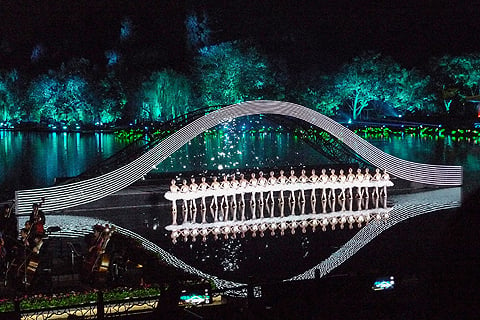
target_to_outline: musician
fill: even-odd
[[[42,210],[38,209],[40,207],[38,203],[34,203],[32,209],[29,220],[32,225],[32,229],[33,228],[31,232],[36,235],[37,234],[43,234],[44,230],[45,219],[45,215]]]
[[[87,235],[86,240],[88,247],[88,251],[87,256],[92,255],[97,256],[97,255],[102,253],[101,250],[102,250],[104,238],[103,239],[102,234],[105,230],[105,227],[104,227],[100,225],[97,225],[93,226],[93,234],[91,234]]]
[[[106,228],[100,225],[94,225],[93,228],[93,233],[88,234],[85,238],[85,241],[87,245],[87,252],[84,257],[83,274],[83,278],[89,278],[89,280],[94,280],[91,277],[93,269],[98,257],[102,254],[102,250],[104,241],[103,234]]]

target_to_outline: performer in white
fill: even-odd
[[[210,186],[210,190],[212,190],[213,199],[212,200],[210,207],[212,207],[215,205],[216,209],[218,206],[218,199],[217,201],[218,192],[220,188],[220,184],[217,180],[217,177],[215,176],[212,178],[213,180]],[[217,221],[217,217],[215,217],[215,221]]]
[[[184,223],[187,222],[188,218],[188,205],[187,201],[188,197],[188,193],[190,192],[190,189],[187,183],[187,180],[184,179],[182,182],[182,186],[180,188],[180,192],[182,193],[183,201],[183,221]]]
[[[326,186],[329,180],[329,176],[326,173],[326,169],[322,169],[321,171],[320,182],[322,186],[322,193],[321,198],[322,200],[326,200],[327,198],[327,194],[326,192],[327,186]]]
[[[382,176],[382,180],[384,184],[383,187],[382,191],[381,192],[381,196],[383,192],[383,194],[386,198],[387,194],[387,188],[389,185],[393,185],[394,184],[390,182],[390,178],[389,174],[388,174],[386,169],[384,169]],[[386,202],[385,205],[386,207]]]
[[[199,189],[201,193],[202,198],[201,203],[202,208],[205,209],[206,207],[205,195],[209,187],[208,182],[207,184],[206,179],[207,178],[203,177],[201,178],[201,182],[199,186]]]
[[[309,181],[312,185],[311,194],[311,200],[314,201],[316,200],[316,185],[319,181],[319,177],[316,174],[315,169],[312,169],[311,172],[311,176],[309,177]]]
[[[295,186],[297,183],[298,179],[295,174],[295,172],[296,171],[292,170],[290,171],[290,175],[288,179],[288,182],[290,186],[290,190],[291,190],[289,201],[295,203]]]
[[[306,172],[303,168],[301,171],[301,174],[298,180],[299,180],[300,183],[303,184],[300,188],[299,201],[305,202],[305,195],[304,188],[306,187],[302,186],[307,183],[309,180],[308,175],[307,177]]]
[[[225,175],[221,184],[221,186],[220,186],[223,192],[223,195],[221,203],[221,207],[225,206],[223,205],[225,204],[228,209],[228,194],[230,193],[231,185],[229,181],[228,180],[228,175]]]
[[[233,208],[235,208],[237,204],[236,199],[236,193],[238,192],[239,186],[239,181],[235,179],[235,174],[233,174],[230,183],[232,190],[233,188],[232,202],[231,204]]]
[[[177,213],[176,200],[177,199],[173,198],[172,203],[172,225],[176,225],[177,223]],[[176,183],[175,179],[172,179],[171,182],[170,188],[170,192],[174,193],[178,193],[180,189],[176,184]]]
[[[347,195],[351,198],[353,198],[353,188],[355,181],[356,176],[355,175],[352,168],[349,168],[348,170],[347,179],[346,177],[348,187],[349,189],[349,195]]]
[[[363,198],[363,194],[364,192],[363,188],[364,180],[364,176],[360,168],[358,168],[357,171],[355,178],[355,179],[357,186],[357,194],[359,198]]]
[[[369,188],[371,181],[372,177],[370,173],[369,172],[369,168],[365,168],[364,180],[365,190],[366,198],[369,198]]]
[[[241,200],[241,205],[245,206],[245,202],[244,195],[245,191],[249,184],[249,182],[245,179],[244,174],[240,174],[239,188],[240,190]]]
[[[335,187],[337,185],[338,177],[335,173],[335,169],[331,169],[330,171],[331,173],[329,177],[329,182],[331,185],[329,196],[330,199],[334,199],[336,198],[336,194]]]
[[[288,180],[286,176],[284,176],[284,171],[282,170],[280,170],[280,175],[277,181],[281,186],[280,188],[280,192],[279,203],[283,203],[284,201],[284,189],[287,183],[287,179]]]
[[[190,204],[190,209],[192,212],[192,222],[196,223],[195,222],[196,218],[196,209],[197,211],[196,202],[196,198],[198,190],[198,186],[195,181],[195,178],[191,178],[190,188],[190,192],[192,193]]]
[[[338,178],[337,182],[339,186],[341,191],[339,197],[340,199],[344,200],[345,198],[345,190],[347,177],[344,174],[344,170],[342,169],[340,169]]]
[[[381,184],[382,180],[382,175],[379,168],[376,168],[375,174],[373,175],[372,179],[375,185],[374,186],[374,191],[372,192],[372,196],[379,196],[379,184]]]
[[[255,176],[255,173],[252,173],[251,176],[251,178],[249,182],[250,187],[251,191],[251,204],[255,204],[256,197],[255,196],[256,190],[258,183],[258,181]]]
[[[264,191],[266,186],[267,186],[268,181],[267,180],[264,176],[262,171],[260,171],[259,174],[258,182],[259,192],[260,195],[259,202],[262,206],[264,203],[263,191]]]
[[[267,198],[267,203],[269,200],[270,198],[271,203],[274,203],[274,189],[277,184],[277,179],[274,174],[274,171],[270,171],[268,181],[268,185],[270,189],[269,195],[268,193]]]

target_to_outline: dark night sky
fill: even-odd
[[[144,47],[153,47],[161,51],[167,64],[174,66],[185,62],[185,31],[184,22],[186,13],[193,8],[199,11],[205,8],[209,15],[214,41],[249,39],[256,41],[269,52],[278,52],[292,61],[300,61],[304,64],[327,63],[338,64],[365,50],[374,50],[392,56],[399,62],[407,66],[419,66],[430,57],[449,53],[453,55],[480,51],[480,4],[458,4],[453,1],[344,1],[242,1],[238,0],[220,1],[110,0],[81,1],[49,0],[36,1],[12,0],[0,0],[0,69],[15,67],[29,68],[32,49],[39,42],[47,48],[48,58],[55,63],[81,56],[99,64],[105,62],[104,51],[119,46],[118,38],[122,19],[129,16],[135,25],[135,42],[129,44],[131,50]]]

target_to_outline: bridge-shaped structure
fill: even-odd
[[[43,188],[15,191],[15,203],[17,215],[29,214],[33,204],[42,202],[42,210],[47,213],[58,211],[96,201],[123,189],[141,179],[155,167],[192,139],[217,125],[240,117],[263,114],[288,117],[306,122],[327,132],[351,149],[359,156],[372,165],[379,168],[388,170],[391,175],[403,179],[423,184],[448,187],[461,186],[463,179],[462,166],[454,166],[422,164],[401,159],[385,153],[360,137],[347,128],[333,120],[313,110],[297,104],[286,102],[261,100],[245,102],[224,107],[194,119],[131,161],[124,165],[104,174],[91,178],[66,184]]]

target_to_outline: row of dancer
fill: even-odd
[[[304,215],[308,212],[310,214],[315,214],[319,213],[324,214],[336,212],[340,213],[349,212],[354,212],[358,213],[363,210],[380,209],[387,209],[387,197],[379,197],[361,198],[359,197],[342,199],[338,198],[327,199],[319,201],[319,206],[317,206],[317,201],[313,199],[306,202],[271,202],[264,205],[258,205],[254,202],[249,205],[243,206],[225,206],[205,208],[201,208],[199,212],[183,207],[181,211],[183,216],[178,221],[178,216],[176,211],[172,211],[172,225],[188,223],[214,223],[218,221],[240,221],[279,217],[280,218],[287,216]],[[311,204],[306,207],[306,203]]]
[[[175,178],[171,182],[170,191],[165,194],[166,198],[172,201],[174,209],[176,208],[176,200],[182,199],[184,208],[196,210],[196,199],[201,198],[202,209],[206,207],[206,197],[213,197],[209,207],[218,206],[218,197],[222,197],[220,206],[229,206],[228,196],[231,196],[230,205],[237,206],[237,194],[240,194],[240,205],[245,205],[245,193],[250,194],[250,202],[255,203],[258,192],[258,202],[262,205],[266,201],[274,202],[274,192],[279,192],[278,201],[284,202],[284,191],[290,192],[288,198],[290,202],[305,201],[305,190],[310,190],[310,198],[316,201],[316,189],[321,189],[321,199],[332,199],[338,196],[341,200],[347,197],[369,197],[371,188],[371,196],[378,196],[386,195],[387,187],[392,186],[389,175],[385,170],[381,174],[380,169],[376,169],[375,174],[371,175],[367,167],[363,173],[360,168],[353,174],[353,169],[349,167],[347,175],[342,168],[337,176],[335,169],[330,169],[330,175],[326,174],[326,169],[322,169],[320,176],[316,175],[315,168],[311,170],[311,175],[307,177],[306,170],[301,170],[301,175],[297,177],[294,170],[290,170],[290,176],[286,177],[281,169],[278,178],[272,170],[267,179],[261,170],[257,176],[252,172],[248,181],[244,174],[240,174],[240,180],[236,179],[235,175],[231,175],[230,181],[228,175],[223,176],[223,180],[219,182],[217,177],[213,177],[210,184],[206,182],[206,178],[202,176],[200,185],[195,182],[195,178],[191,178],[190,184],[184,179],[181,186],[177,186]],[[356,194],[353,193],[356,188]]]

